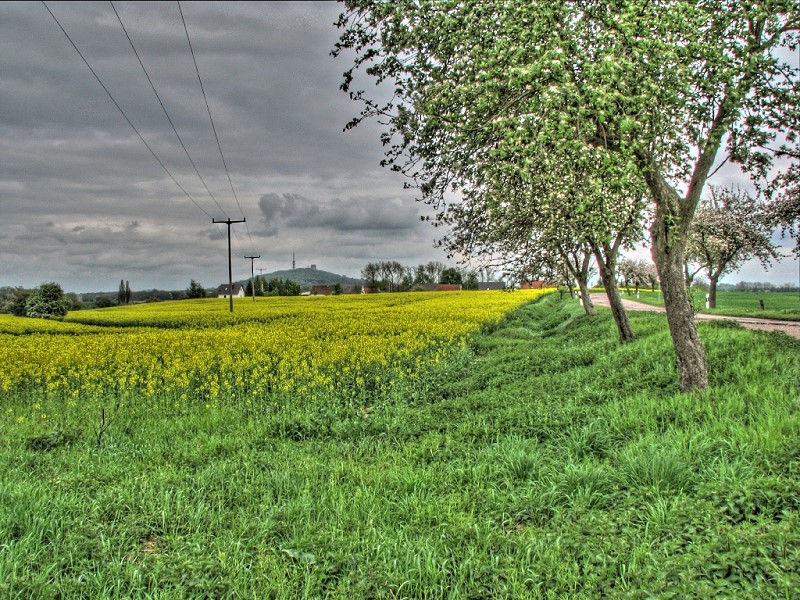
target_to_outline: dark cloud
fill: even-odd
[[[264,234],[273,234],[280,229],[285,227],[293,229],[326,228],[334,232],[356,233],[363,232],[381,232],[385,235],[403,234],[417,227],[419,220],[415,204],[396,199],[364,197],[340,198],[312,200],[301,195],[288,193],[282,194],[270,193],[262,196],[258,203],[263,216],[263,221],[267,228]]]
[[[219,226],[214,226],[206,230],[207,239],[212,240],[218,240],[227,239],[227,234],[225,230]]]
[[[177,187],[119,113],[43,6],[37,3],[0,4],[0,211],[0,285],[34,285],[54,279],[72,291],[114,289],[122,277],[140,288],[183,288],[191,277],[210,285],[227,279],[227,227],[211,224],[212,219],[247,217],[247,223],[231,226],[235,277],[250,274],[244,254],[262,254],[261,267],[267,270],[288,267],[293,251],[301,263],[356,276],[367,261],[383,257],[416,262],[444,259],[433,247],[433,230],[419,223],[420,207],[402,187],[402,179],[378,166],[382,155],[378,126],[370,123],[344,134],[342,128],[359,109],[339,89],[341,74],[349,65],[328,55],[339,34],[333,24],[343,6],[326,2],[183,2],[183,9],[236,197],[222,165],[176,3],[114,3],[176,127],[214,198],[199,180],[157,102],[109,4],[89,2],[47,2],[125,112],[186,192]]]

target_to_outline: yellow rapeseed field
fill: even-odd
[[[316,394],[333,393],[346,397],[387,390],[420,374],[466,343],[467,338],[484,324],[498,321],[504,314],[540,295],[542,291],[418,293],[357,296],[236,299],[235,313],[229,314],[227,300],[212,299],[180,301],[72,312],[63,323],[3,316],[0,320],[0,393],[7,400],[16,397],[60,402],[71,405],[111,398],[133,402],[155,397],[190,405],[209,406],[227,402],[251,404],[277,395],[313,398]]]

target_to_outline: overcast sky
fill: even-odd
[[[59,281],[68,292],[114,291],[123,278],[135,289],[182,289],[194,278],[209,288],[227,280],[226,226],[212,224],[212,219],[248,219],[246,224],[233,225],[234,279],[250,276],[250,262],[243,255],[260,254],[255,266],[267,272],[291,267],[293,251],[298,264],[357,277],[367,261],[394,260],[410,265],[447,258],[433,245],[440,232],[419,219],[426,211],[403,186],[402,177],[378,166],[382,156],[378,126],[370,122],[346,133],[341,130],[360,108],[338,89],[350,59],[328,56],[339,34],[333,25],[342,7],[334,2],[181,3],[212,114],[238,202],[233,195],[217,148],[176,2],[143,2],[114,4],[174,124],[214,198],[205,189],[174,135],[109,2],[47,2],[52,11],[136,128],[193,200],[189,199],[169,177],[121,115],[41,2],[0,3],[0,285],[33,287],[45,281]],[[726,280],[797,282],[797,262],[788,259],[768,273],[755,264]]]

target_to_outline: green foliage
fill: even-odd
[[[767,180],[776,154],[789,158],[795,184],[800,153],[775,139],[779,130],[791,144],[800,134],[794,107],[800,105],[800,89],[788,58],[797,47],[800,13],[796,0],[751,4],[722,1],[565,1],[431,3],[349,0],[337,24],[343,31],[332,54],[353,51],[356,56],[340,87],[364,108],[348,127],[375,116],[384,127],[385,165],[404,174],[436,210],[436,222],[455,227],[445,246],[463,254],[501,255],[522,271],[525,263],[538,262],[538,248],[557,255],[561,244],[588,243],[605,254],[603,277],[613,303],[613,266],[619,245],[636,238],[648,220],[662,288],[666,289],[682,389],[703,389],[707,384],[706,359],[696,333],[681,271],[690,226],[708,176],[722,151],[760,184],[786,188],[791,182],[785,177]],[[370,94],[361,74],[388,88]],[[622,341],[634,337],[626,321],[618,321]],[[462,191],[463,203],[449,201],[452,189]]]
[[[423,284],[436,283],[461,283],[461,272],[451,267],[447,268],[441,263],[437,261],[431,261],[426,264],[421,264],[414,267],[405,266],[397,261],[379,261],[367,263],[361,273],[365,287],[372,292],[382,291],[387,292],[394,292],[419,290]],[[448,273],[447,278],[454,281],[446,281],[441,280],[446,270]]]
[[[469,271],[463,284],[463,290],[477,290],[479,286],[478,274],[474,271]]]
[[[109,297],[105,296],[97,296],[94,302],[94,308],[108,308],[114,305],[113,301]]]
[[[444,284],[462,284],[462,277],[461,273],[458,269],[451,267],[444,269],[441,274],[439,279],[439,283]]]
[[[206,298],[206,292],[202,285],[198,282],[193,279],[191,279],[189,288],[186,291],[186,297],[191,299],[198,298]]]
[[[267,293],[264,295],[281,296],[299,296],[302,291],[300,284],[291,280],[285,280],[277,278],[274,278],[269,280],[266,287]]]
[[[64,297],[66,301],[67,305],[67,311],[75,311],[83,309],[83,303],[79,299],[78,295],[74,293],[70,292],[71,293],[66,293]]]
[[[26,312],[26,302],[32,291],[19,287],[4,287],[0,289],[0,312],[14,315],[15,316],[25,316]]]
[[[786,188],[784,194],[769,206],[769,215],[773,224],[780,227],[783,235],[787,235],[795,240],[794,253],[800,257],[800,165],[795,164],[779,175]]]
[[[42,318],[57,318],[65,316],[71,305],[71,301],[65,297],[62,289],[60,285],[54,282],[42,284],[27,297],[25,304],[25,313],[27,317]]]
[[[299,296],[302,291],[300,284],[296,282],[287,280],[286,283],[286,296]]]

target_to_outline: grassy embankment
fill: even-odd
[[[595,319],[582,316],[578,306],[551,297],[518,310],[495,329],[475,339],[470,351],[422,382],[401,401],[376,401],[357,413],[330,403],[261,411],[222,406],[194,412],[123,411],[109,427],[99,448],[91,435],[30,439],[4,424],[0,450],[0,598],[515,598],[686,597],[793,598],[800,594],[800,342],[782,335],[750,332],[727,323],[700,323],[711,366],[711,390],[680,395],[663,315],[631,314],[638,341],[621,347],[607,311]]]
[[[800,298],[797,292],[773,292],[767,293],[723,291],[717,293],[717,307],[713,309],[705,309],[706,292],[699,290],[693,290],[693,302],[698,312],[728,316],[763,318],[795,321],[800,320]],[[621,290],[622,297],[657,306],[663,306],[663,298],[659,291],[640,290],[638,299],[635,295],[629,295],[625,290]],[[760,308],[763,301],[764,309]]]

